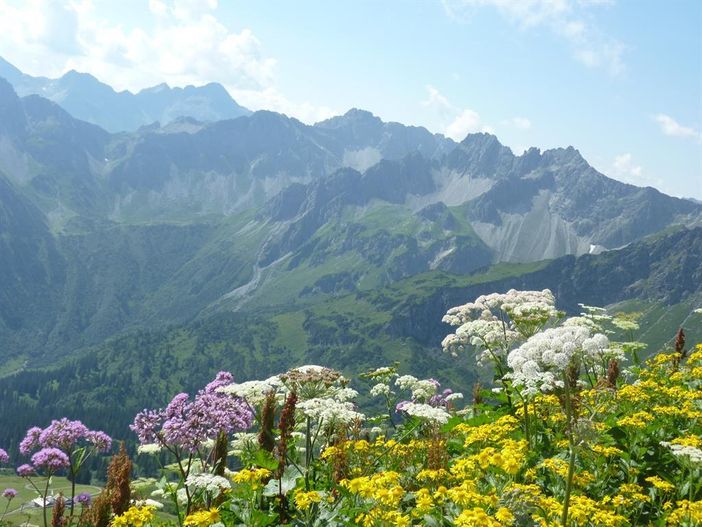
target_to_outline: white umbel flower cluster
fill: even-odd
[[[398,410],[432,424],[438,425],[447,423],[450,417],[450,414],[440,407],[435,407],[428,404],[408,402],[405,402],[398,406]]]
[[[550,290],[546,289],[539,291],[518,291],[513,289],[505,293],[494,293],[478,297],[475,301],[450,309],[442,320],[454,326],[459,326],[476,318],[476,313],[481,314],[487,312],[495,314],[501,310],[511,316],[529,319],[533,321],[540,320],[544,317],[556,316],[557,312],[555,308],[555,298]]]
[[[691,463],[695,465],[702,465],[702,450],[699,449],[692,446],[687,446],[664,441],[659,444],[665,447],[669,448],[674,456],[682,458],[688,458]]]
[[[527,395],[533,395],[540,390],[546,392],[563,386],[562,377],[567,368],[573,363],[597,364],[607,355],[609,342],[606,336],[598,333],[594,335],[588,326],[567,324],[559,327],[548,329],[531,337],[521,346],[511,351],[506,361],[512,372],[509,376],[514,385]]]
[[[231,488],[231,483],[225,477],[207,473],[201,473],[199,474],[191,475],[186,479],[185,484],[190,492],[191,494],[200,493],[205,493],[212,498],[216,497],[224,490]]]
[[[338,423],[345,424],[349,424],[366,419],[364,415],[355,411],[353,403],[346,401],[340,401],[329,398],[314,398],[298,403],[297,409],[301,411],[303,415],[317,421],[322,421],[327,424]]]
[[[144,444],[137,447],[137,453],[140,454],[153,455],[157,455],[162,449],[161,445],[156,443],[152,443],[148,444]]]
[[[377,383],[371,388],[370,392],[370,396],[373,397],[386,396],[390,396],[392,393],[390,386],[384,383]]]
[[[430,379],[425,379],[421,380],[411,375],[404,375],[399,377],[395,380],[395,384],[401,389],[411,391],[413,401],[425,401],[429,399],[437,393],[437,389],[440,385],[437,381]]]
[[[454,355],[470,346],[483,350],[477,359],[483,363],[495,358],[495,354],[503,356],[509,348],[523,336],[528,336],[558,315],[555,305],[555,298],[549,289],[541,291],[523,291],[511,290],[503,294],[495,293],[478,297],[475,301],[450,309],[441,321],[458,327],[455,333],[448,335],[442,342],[443,349]]]
[[[279,393],[283,387],[283,383],[277,375],[264,380],[258,380],[248,381],[241,383],[235,383],[218,388],[217,391],[236,397],[245,399],[251,407],[256,408],[264,401],[267,395],[271,392]]]

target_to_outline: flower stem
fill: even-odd
[[[568,518],[570,496],[571,492],[574,473],[575,457],[575,446],[573,437],[572,420],[572,405],[570,389],[570,380],[567,372],[564,377],[566,415],[567,421],[567,432],[569,444],[569,463],[563,507],[561,522],[562,527],[566,527]]]

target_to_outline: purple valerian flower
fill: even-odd
[[[58,420],[53,420],[49,426],[42,431],[39,437],[39,443],[42,448],[57,448],[67,452],[71,451],[79,440],[85,437],[89,431],[87,427],[80,421],[72,421],[66,418]]]
[[[436,407],[441,406],[447,406],[448,402],[447,397],[453,393],[453,390],[446,388],[442,393],[432,396],[429,400],[429,404]]]
[[[234,382],[233,376],[230,372],[220,371],[216,376],[214,380],[205,386],[204,391],[206,393],[211,393],[216,392],[218,388],[230,385]]]
[[[35,470],[33,466],[28,464],[23,464],[18,467],[16,471],[19,476],[24,477],[28,477],[34,474],[35,474]]]
[[[69,454],[78,446],[80,441],[84,440],[90,443],[99,451],[106,451],[110,449],[112,440],[105,432],[89,430],[81,421],[73,421],[66,418],[58,420],[53,420],[49,426],[44,429],[33,427],[28,430],[26,436],[20,444],[20,452],[25,455],[30,455],[34,450],[53,448],[61,450],[65,453]]]
[[[88,442],[92,443],[97,450],[101,452],[106,452],[110,450],[112,443],[112,439],[105,433],[101,431],[89,431],[85,436]]]
[[[130,429],[136,433],[141,444],[148,444],[157,442],[157,430],[163,418],[163,412],[146,409],[136,415],[132,425],[130,425]]]
[[[91,495],[88,493],[79,493],[75,498],[75,502],[79,503],[84,506],[86,506],[90,505],[91,501]]]
[[[0,463],[7,463],[9,460],[9,456],[5,450],[0,448]]]
[[[137,435],[142,444],[159,443],[182,448],[187,451],[195,452],[201,444],[209,439],[214,439],[221,433],[228,433],[249,428],[253,420],[253,414],[244,401],[216,391],[220,387],[230,385],[233,381],[232,375],[226,372],[220,372],[212,382],[198,392],[194,400],[190,401],[187,393],[177,394],[164,410],[145,410],[139,413],[130,427]]]
[[[70,464],[68,456],[62,451],[57,448],[43,448],[32,456],[32,464],[37,468],[42,468],[50,472],[54,472],[63,468],[67,468]]]
[[[20,443],[19,448],[20,452],[24,455],[29,455],[31,452],[39,447],[39,437],[42,433],[42,429],[38,427],[33,427],[28,430],[24,439]]]
[[[18,491],[13,488],[7,488],[3,491],[2,496],[7,499],[10,500],[17,496],[17,492]]]
[[[189,403],[189,395],[186,393],[178,393],[172,400],[168,405],[164,411],[164,417],[167,419],[171,419],[181,417],[185,414],[187,408]]]

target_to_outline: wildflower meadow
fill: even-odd
[[[28,430],[16,460],[0,449],[0,464],[12,466],[36,497],[41,526],[140,527],[167,525],[182,527],[237,526],[489,527],[566,526],[573,527],[702,526],[702,345],[687,344],[681,329],[671,349],[647,355],[635,338],[638,327],[634,314],[609,314],[605,309],[583,306],[580,316],[566,317],[550,291],[513,291],[487,295],[449,310],[443,320],[454,328],[441,345],[457,361],[472,361],[483,373],[483,382],[464,395],[433,380],[402,374],[402,365],[395,364],[368,371],[355,380],[322,365],[301,366],[264,380],[238,382],[231,373],[223,372],[193,396],[181,393],[136,415],[128,433],[138,444],[137,456],[156,459],[162,470],[147,477],[133,478],[133,464],[123,444],[118,448],[106,434],[65,418]],[[48,492],[53,477],[66,477],[74,483],[87,458],[113,453],[101,492],[91,496],[70,485],[58,494]],[[0,498],[0,525],[20,524],[20,516],[7,513],[18,491],[7,487]]]

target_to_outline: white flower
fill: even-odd
[[[371,388],[370,392],[370,396],[373,397],[384,396],[388,396],[392,393],[390,387],[386,384],[382,383],[378,383]]]
[[[448,394],[445,398],[446,401],[462,400],[464,398],[463,394],[459,392]]]
[[[236,397],[245,399],[252,407],[256,407],[263,403],[265,399],[270,392],[278,392],[283,388],[283,384],[277,375],[262,381],[258,380],[248,381],[241,383],[235,383],[218,388],[217,391]]]
[[[137,449],[138,454],[156,455],[160,452],[162,448],[159,444],[152,443],[148,444],[139,445]]]
[[[345,387],[337,390],[333,392],[332,397],[336,400],[340,402],[345,402],[354,399],[358,396],[358,392],[351,388]]]
[[[581,362],[594,368],[613,352],[609,350],[607,337],[599,333],[593,335],[589,327],[577,324],[565,324],[560,327],[548,329],[531,337],[521,346],[511,351],[506,361],[513,372],[509,375],[514,385],[520,388],[525,393],[531,395],[539,390],[548,391],[563,386],[562,379],[564,373],[571,364]]]
[[[672,451],[673,455],[677,457],[685,457],[689,458],[690,462],[695,465],[702,464],[702,450],[691,446],[686,446],[678,444],[674,444],[669,442],[664,441],[659,444],[668,448]]]
[[[226,478],[216,475],[208,473],[203,473],[199,474],[191,475],[186,479],[185,484],[191,493],[195,493],[202,492],[206,493],[212,497],[217,497],[223,490],[231,488],[231,484]]]
[[[420,380],[411,375],[404,375],[396,379],[395,384],[402,389],[412,391],[412,400],[426,400],[435,395],[439,384],[437,381],[430,379]]]
[[[160,509],[164,507],[163,503],[155,500],[149,499],[140,499],[136,500],[132,500],[132,504],[136,507],[143,507],[147,506],[154,507]]]
[[[458,327],[454,334],[448,335],[442,342],[442,349],[454,355],[470,346],[483,351],[479,356],[479,362],[484,363],[497,360],[520,339],[530,335],[536,330],[558,315],[553,294],[548,289],[541,291],[523,291],[511,290],[503,294],[495,293],[478,297],[474,302],[452,308],[448,310],[442,321]]]
[[[323,421],[327,424],[338,423],[350,424],[356,421],[365,419],[364,415],[355,411],[352,403],[344,401],[344,402],[328,398],[314,398],[298,403],[297,408],[306,416],[318,421]]]
[[[432,406],[427,404],[407,402],[398,406],[399,410],[413,416],[433,424],[443,424],[447,423],[451,415],[442,408]]]
[[[419,380],[411,375],[405,375],[398,377],[395,381],[396,386],[402,389],[411,389],[411,386]]]

